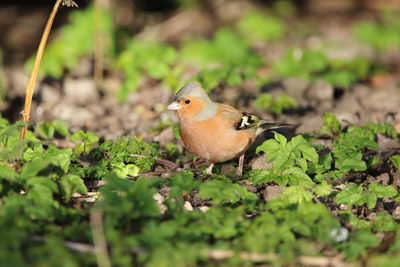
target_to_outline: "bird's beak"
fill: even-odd
[[[175,101],[173,102],[167,106],[167,109],[170,110],[178,110],[181,108],[181,104],[179,104],[179,103]]]

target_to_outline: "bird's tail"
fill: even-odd
[[[266,129],[274,129],[281,128],[292,127],[296,127],[296,125],[284,123],[279,123],[269,122],[262,120],[261,120],[257,126]]]
[[[257,131],[257,135],[267,130],[281,129],[286,128],[292,128],[294,129],[298,126],[296,125],[284,123],[279,123],[269,122],[262,120],[258,123]]]

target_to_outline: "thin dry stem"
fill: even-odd
[[[101,267],[111,267],[110,259],[108,253],[106,240],[104,235],[103,220],[103,213],[101,210],[97,209],[93,209],[91,213],[90,219],[90,223],[91,225],[94,244],[96,257],[98,266]]]
[[[101,84],[103,80],[104,58],[105,36],[104,32],[100,25],[101,14],[106,5],[100,0],[94,0],[94,12],[95,28],[96,26],[95,33],[95,40],[94,63],[94,79],[97,86]]]
[[[22,112],[22,119],[24,122],[28,122],[30,117],[30,113],[33,95],[38,75],[39,68],[44,51],[53,22],[59,8],[60,4],[71,6],[77,6],[75,2],[71,0],[57,0],[50,15],[48,20],[40,42],[34,63],[33,69],[27,86],[26,91],[24,110]],[[21,131],[20,135],[20,139],[25,139],[27,129],[26,125]]]

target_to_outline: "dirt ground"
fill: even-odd
[[[360,81],[348,88],[336,88],[322,80],[311,83],[295,77],[273,81],[259,88],[256,84],[246,83],[239,88],[234,88],[221,84],[211,93],[214,100],[231,104],[248,112],[257,114],[262,118],[299,125],[297,132],[313,131],[321,126],[321,114],[328,112],[334,113],[347,124],[361,125],[368,121],[372,122],[393,124],[400,133],[400,89],[400,49],[395,49],[387,53],[376,54],[369,47],[361,45],[355,39],[351,30],[351,22],[374,17],[380,6],[372,1],[335,1],[335,5],[329,1],[306,1],[298,6],[303,11],[289,20],[291,24],[308,23],[316,27],[306,38],[296,39],[294,34],[286,37],[279,45],[264,43],[255,48],[269,61],[273,61],[281,57],[284,50],[288,47],[314,48],[319,46],[323,40],[333,40],[342,45],[331,49],[328,53],[331,57],[347,59],[362,56],[373,59],[389,67],[390,72]],[[121,85],[123,77],[119,72],[105,72],[104,80],[97,86],[92,78],[93,66],[93,58],[82,58],[78,68],[71,72],[67,72],[62,79],[58,80],[48,77],[43,77],[38,81],[32,109],[32,123],[58,119],[66,122],[72,131],[83,129],[89,130],[106,139],[115,138],[122,135],[132,134],[142,136],[145,140],[158,142],[162,145],[175,142],[171,127],[159,132],[152,131],[160,122],[170,118],[176,122],[176,114],[165,111],[165,106],[171,101],[173,93],[156,80],[149,78],[144,79],[138,91],[130,94],[126,102],[120,103],[115,96]],[[39,40],[42,28],[47,18],[50,7],[34,3],[30,6],[8,4],[0,7],[0,43],[4,57],[5,97],[0,106],[2,116],[14,121],[20,118],[28,76],[22,64],[35,50]],[[207,2],[207,6],[202,8],[161,12],[146,12],[129,9],[133,4],[129,1],[120,1],[116,16],[123,15],[126,19],[117,19],[117,23],[128,27],[141,38],[145,39],[155,35],[158,39],[172,43],[185,34],[211,35],[216,25],[227,25],[239,17],[244,10],[253,8],[260,3],[247,1],[225,1]],[[254,102],[260,91],[277,95],[286,93],[294,97],[301,105],[297,108],[288,110],[281,115],[274,115],[255,107]],[[61,11],[55,25],[54,32],[67,21],[65,9]],[[268,72],[268,69],[259,69],[258,72]],[[133,14],[138,16],[137,20],[132,19]]]

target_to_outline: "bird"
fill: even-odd
[[[238,176],[243,175],[244,154],[248,148],[252,145],[258,135],[264,131],[294,125],[283,123],[272,123],[261,119],[255,115],[240,110],[229,105],[212,101],[206,92],[198,82],[190,82],[181,88],[174,97],[172,102],[167,107],[167,109],[176,111],[179,119],[179,132],[184,145],[190,152],[201,158],[207,160],[210,164],[204,173],[212,175],[212,170],[215,163],[225,162],[239,157],[239,162],[236,174]]]

